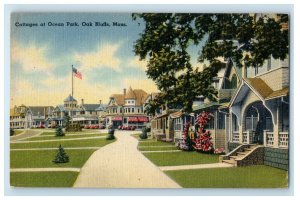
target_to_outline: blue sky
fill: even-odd
[[[14,13],[11,16],[11,105],[53,105],[62,104],[64,98],[71,93],[71,64],[83,74],[83,80],[74,78],[74,97],[79,101],[83,98],[86,103],[97,103],[100,99],[104,102],[108,102],[109,96],[114,93],[121,93],[123,88],[131,87],[144,89],[148,93],[158,90],[152,80],[147,79],[145,72],[146,62],[140,62],[133,52],[133,47],[134,43],[144,29],[144,25],[142,21],[133,21],[130,13],[119,13],[117,14],[107,13]],[[110,24],[110,27],[93,26],[92,27],[82,26],[82,22],[106,22]],[[48,26],[48,22],[55,23],[60,23],[75,22],[79,23],[80,27],[64,26]],[[23,23],[38,23],[39,27],[16,27],[16,22]],[[126,23],[127,27],[116,27],[112,26],[112,22]],[[191,48],[192,54],[196,55],[198,50],[195,48]],[[192,64],[196,62],[196,56],[193,56]],[[46,26],[40,26],[41,23],[46,23]]]

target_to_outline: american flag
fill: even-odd
[[[77,69],[73,67],[73,70],[74,76],[80,79],[82,79],[82,75]]]

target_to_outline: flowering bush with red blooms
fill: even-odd
[[[214,154],[225,154],[225,149],[223,148],[218,148],[214,150]]]
[[[197,136],[194,140],[194,144],[193,146],[195,150],[208,153],[213,153],[214,151],[213,146],[213,142],[212,144],[211,139],[212,139],[210,131],[204,129],[204,128],[212,117],[212,114],[203,111],[198,117],[197,116],[196,122],[199,126],[199,128],[197,132]]]
[[[180,149],[185,151],[189,151],[193,150],[192,140],[190,138],[188,132],[190,125],[191,127],[191,122],[189,122],[185,124],[183,134],[183,139],[179,141],[179,147]]]

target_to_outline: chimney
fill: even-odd
[[[81,103],[83,106],[84,102],[84,99],[81,99]]]
[[[124,95],[126,95],[126,88],[124,88],[123,91]]]
[[[101,105],[102,100],[99,100],[99,104]]]
[[[245,65],[243,65],[242,68],[242,77],[243,79],[247,78],[247,70]]]

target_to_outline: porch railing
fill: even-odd
[[[244,131],[242,135],[243,137],[242,142],[245,143],[249,143],[248,140],[249,131],[245,131],[245,133]]]
[[[250,144],[256,141],[254,141],[254,136],[255,132],[251,130],[246,130],[248,131],[244,131],[243,134],[243,143]]]
[[[288,147],[288,140],[289,136],[288,132],[279,132],[279,147]]]
[[[237,131],[233,131],[232,134],[232,142],[239,142],[239,132]]]
[[[265,146],[273,146],[274,144],[274,133],[266,130],[264,130],[264,134],[265,138],[264,137]]]

